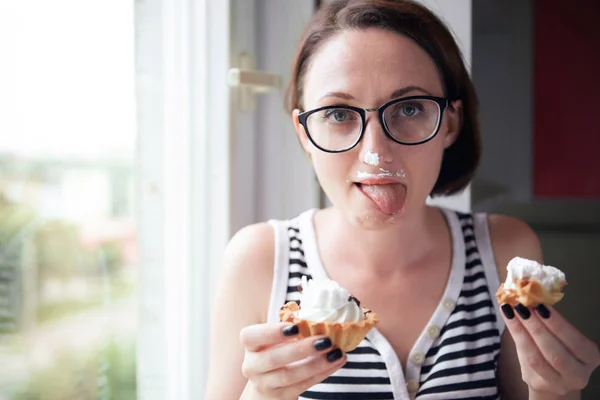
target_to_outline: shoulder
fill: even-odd
[[[224,257],[224,263],[231,268],[237,268],[248,263],[242,261],[266,261],[273,260],[274,244],[274,230],[271,224],[263,222],[247,226],[239,230],[230,240],[225,250]]]
[[[502,282],[506,276],[506,266],[511,259],[517,256],[543,262],[543,258],[540,241],[534,230],[526,223],[516,218],[504,215],[496,214],[490,214],[488,217],[488,223],[491,243],[495,261],[498,268],[499,277]]]
[[[260,322],[266,318],[266,310],[268,306],[270,292],[273,279],[275,236],[273,227],[268,223],[259,223],[243,227],[232,237],[225,250],[223,258],[220,280],[219,291],[226,293],[229,298],[247,299],[253,299],[256,306],[253,310],[256,322]]]
[[[262,223],[241,228],[230,240],[224,252],[218,283],[213,300],[210,328],[210,342],[209,373],[205,398],[215,399],[228,398],[239,398],[248,380],[240,372],[244,357],[244,348],[239,340],[239,333],[244,327],[265,322],[267,313],[273,275],[274,230],[270,224]]]

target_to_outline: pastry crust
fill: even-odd
[[[541,304],[548,305],[553,305],[562,299],[565,294],[561,291],[567,282],[561,281],[558,287],[548,290],[543,287],[539,281],[533,280],[529,280],[528,278],[520,279],[515,278],[514,282],[517,289],[504,290],[504,283],[501,284],[496,294],[496,296],[500,304],[509,304],[514,307],[519,303],[527,307],[535,307]]]
[[[300,308],[296,302],[288,302],[279,310],[279,317],[282,322],[289,322],[298,326],[299,330],[299,337],[303,338],[316,335],[326,335],[332,340],[333,346],[341,349],[342,351],[347,352],[354,350],[366,336],[371,329],[379,322],[378,316],[374,313],[366,309],[362,309],[365,314],[365,319],[357,322],[338,322],[332,321],[314,322],[298,318],[295,314]]]

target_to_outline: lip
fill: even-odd
[[[379,185],[396,184],[400,184],[403,182],[402,181],[396,178],[392,177],[371,177],[367,178],[361,179],[355,182],[356,183],[363,185]]]

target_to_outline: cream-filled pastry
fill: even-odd
[[[564,295],[563,289],[566,284],[566,278],[564,273],[557,268],[550,266],[541,264],[535,261],[519,257],[514,257],[507,266],[507,275],[506,280],[497,291],[496,296],[500,304],[508,304],[515,306],[519,303],[527,307],[534,307],[540,304],[549,305],[553,305],[562,299]]]
[[[332,341],[333,345],[347,352],[356,348],[378,321],[377,315],[370,310],[360,307],[360,302],[336,282],[328,279],[318,280],[308,280],[303,276],[299,305],[295,302],[289,302],[281,308],[279,314],[281,321],[293,323],[298,326],[300,338],[316,335],[327,335]]]

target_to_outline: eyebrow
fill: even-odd
[[[420,92],[426,95],[432,95],[430,92],[418,86],[411,85],[399,89],[393,92],[390,97],[392,99],[398,98],[412,92]],[[328,92],[319,99],[322,100],[329,97],[333,97],[342,99],[347,100],[356,100],[353,96],[347,93],[343,92]]]

